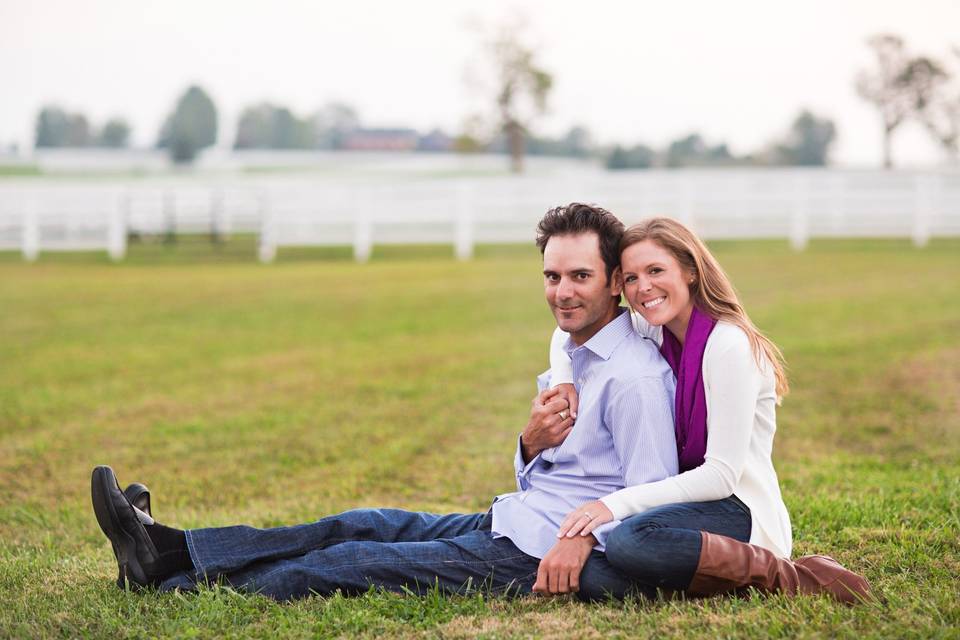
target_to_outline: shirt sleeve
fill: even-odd
[[[718,500],[726,498],[733,494],[741,476],[748,453],[758,400],[763,382],[763,375],[755,360],[746,335],[738,331],[719,350],[705,355],[703,369],[707,406],[707,420],[708,434],[704,464],[681,474],[657,481],[633,486],[628,482],[626,488],[601,499],[618,520],[664,504]]]
[[[515,458],[514,462],[515,468],[515,474],[518,490],[523,491],[530,487],[527,477],[534,466],[540,459],[541,455],[540,452],[528,462],[526,464],[523,459],[522,450],[521,433],[517,440],[517,449],[515,453]]]
[[[569,335],[558,327],[553,333],[550,345],[550,366],[551,368],[550,387],[554,387],[560,384],[569,383],[573,383],[573,372],[571,359],[563,347]]]

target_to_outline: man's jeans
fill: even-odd
[[[621,598],[631,593],[655,598],[658,590],[683,591],[688,587],[698,565],[701,546],[700,530],[727,536],[745,542],[750,538],[752,522],[749,508],[734,496],[723,500],[665,505],[626,519],[606,538],[606,558],[595,551],[586,565],[580,579],[581,589],[578,595],[581,599],[596,600],[612,597]]]
[[[232,586],[282,600],[317,594],[328,595],[340,589],[344,594],[360,594],[374,586],[397,592],[408,590],[421,595],[434,586],[447,593],[463,593],[473,589],[512,594],[529,593],[535,581],[539,560],[520,551],[508,538],[493,538],[490,530],[492,518],[489,514],[439,515],[392,509],[359,509],[328,517],[309,524],[268,529],[237,526],[186,531],[186,540],[196,573],[180,573],[165,580],[160,589],[193,588],[197,581],[221,579]]]

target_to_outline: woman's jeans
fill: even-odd
[[[589,601],[612,597],[621,598],[631,593],[655,597],[658,589],[681,591],[688,587],[698,566],[701,546],[701,531],[723,535],[745,542],[749,541],[752,522],[749,508],[734,496],[722,500],[665,505],[625,519],[607,538],[605,562],[596,557],[602,555],[595,551],[585,567],[580,581],[581,585],[580,597]]]

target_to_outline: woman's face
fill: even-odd
[[[693,305],[689,287],[694,274],[682,267],[673,254],[652,240],[645,240],[627,247],[621,255],[625,295],[632,306],[651,325],[667,327],[679,340],[683,341]]]

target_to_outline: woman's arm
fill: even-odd
[[[550,344],[550,354],[549,354],[551,374],[550,386],[554,387],[561,384],[573,384],[573,375],[571,359],[563,347],[569,335],[558,327],[553,332]]]
[[[650,325],[641,314],[631,309],[631,319],[633,327],[637,334],[653,340],[658,347],[662,344],[662,335],[663,327]]]
[[[675,476],[655,482],[630,486],[600,499],[602,516],[587,520],[568,517],[561,528],[560,535],[580,532],[586,534],[610,519],[621,519],[664,504],[718,500],[732,495],[741,477],[748,452],[763,376],[756,363],[745,334],[737,330],[727,333],[717,351],[710,351],[704,361],[704,378],[708,415],[708,436],[704,464]],[[577,514],[583,507],[570,515]]]

